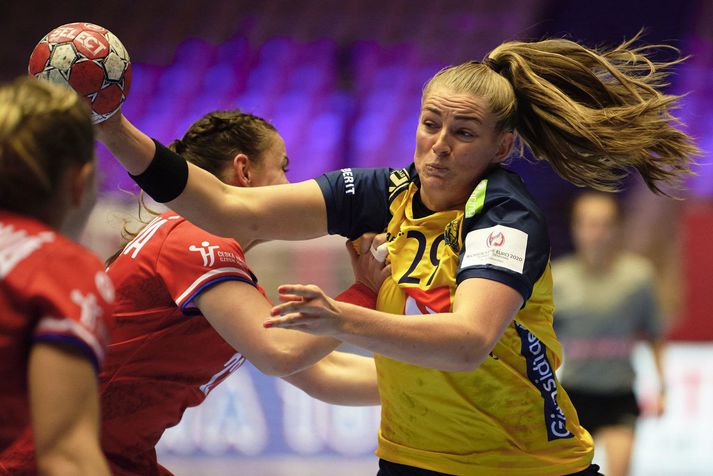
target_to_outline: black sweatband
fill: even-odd
[[[156,152],[148,168],[142,173],[138,175],[128,174],[149,196],[157,202],[162,203],[172,201],[182,193],[186,186],[188,178],[188,164],[184,159],[154,139],[153,138],[156,148]]]

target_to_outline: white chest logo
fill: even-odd
[[[192,251],[199,252],[203,260],[203,266],[213,266],[215,262],[215,250],[219,248],[219,245],[213,245],[212,247],[208,241],[203,241],[200,246],[191,245],[188,250]]]

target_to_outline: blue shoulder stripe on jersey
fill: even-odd
[[[232,275],[230,276],[224,276],[205,283],[191,293],[181,306],[180,309],[183,314],[188,317],[197,315],[201,315],[199,309],[193,308],[187,309],[187,306],[201,293],[207,289],[215,285],[225,281],[239,281],[247,283],[257,288],[256,283],[245,278]]]
[[[471,278],[483,278],[499,282],[508,286],[516,290],[523,298],[523,308],[532,293],[533,286],[524,275],[514,273],[503,268],[488,264],[489,265],[474,266],[468,267],[457,273],[456,281],[458,285],[465,280]]]
[[[98,356],[93,351],[90,346],[80,339],[71,335],[65,334],[39,334],[33,337],[33,342],[53,343],[69,345],[74,348],[75,348],[88,358],[91,362],[98,375],[100,369],[100,364],[98,360]]]

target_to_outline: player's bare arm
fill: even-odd
[[[342,352],[333,352],[312,367],[284,378],[288,382],[300,388],[312,397],[331,404],[354,406],[375,405],[380,404],[377,382],[377,376],[373,358]]]
[[[35,442],[38,470],[41,475],[75,475],[98,476],[110,474],[104,455],[99,445],[99,402],[96,373],[92,364],[83,354],[69,347],[52,344],[39,343],[33,346],[30,357],[28,373],[32,423]]]
[[[297,240],[314,238],[327,234],[326,206],[318,185],[312,180],[300,183],[253,188],[233,187],[225,184],[213,175],[194,165],[187,163],[188,171],[187,183],[181,193],[166,204],[172,209],[203,229],[218,235],[232,237],[241,242],[257,239],[274,239]],[[138,129],[120,112],[98,125],[98,138],[132,175],[139,175],[146,171],[156,153],[156,145],[150,137]]]
[[[339,340],[327,337],[319,337],[283,330],[270,331],[261,324],[264,317],[270,313],[271,305],[253,285],[239,281],[226,281],[211,287],[196,297],[196,304],[217,332],[233,347],[240,350],[245,357],[263,373],[276,376],[286,376],[311,366],[331,352],[340,344]],[[366,234],[360,239],[361,253],[357,253],[353,243],[346,242],[356,282],[367,288],[375,296],[384,280],[390,274],[390,266],[376,259],[371,253],[365,252],[374,243],[384,242],[385,235]],[[325,366],[323,370],[301,378],[300,382],[309,383],[312,376],[324,380],[338,374],[334,369],[336,364],[344,371],[351,361],[356,367],[348,370],[356,375],[364,375],[364,364],[368,372],[374,362],[364,363],[350,357],[335,357],[319,362]],[[346,293],[341,299],[356,304],[355,299]],[[332,396],[341,393],[335,388]]]
[[[464,281],[457,289],[452,312],[417,316],[394,315],[337,302],[329,298],[316,286],[294,285],[281,286],[279,290],[287,302],[273,308],[271,318],[265,321],[265,326],[293,329],[320,335],[328,335],[369,350],[411,364],[447,371],[470,371],[478,367],[491,351],[522,305],[522,297],[517,291],[501,283],[485,279],[473,278]]]
[[[314,364],[338,346],[340,341],[332,338],[318,337],[282,330],[274,335],[262,326],[262,318],[270,312],[270,303],[254,286],[240,281],[227,281],[218,284],[201,293],[196,299],[196,304],[215,330],[233,347],[238,350],[257,368],[265,374],[275,376],[285,376],[306,368]]]

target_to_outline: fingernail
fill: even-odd
[[[264,328],[269,328],[273,327],[273,322],[267,321],[266,320],[263,324]]]

